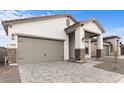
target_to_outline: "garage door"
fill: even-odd
[[[64,60],[64,45],[63,41],[52,40],[44,39],[31,38],[27,37],[19,37],[18,40],[17,58],[17,62],[20,63],[29,63],[44,62],[48,61],[52,62],[53,61]]]
[[[108,45],[104,45],[103,48],[103,52],[104,56],[109,56],[109,46]]]

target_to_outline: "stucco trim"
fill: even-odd
[[[26,34],[16,33],[17,36],[24,37],[34,38],[43,39],[54,40],[61,41],[65,41],[65,39],[52,38],[41,36],[32,35]]]
[[[122,39],[118,36],[107,36],[103,38],[104,40],[117,38],[118,39]]]
[[[95,34],[95,36],[93,37],[100,35],[97,33],[94,32],[96,31],[92,31],[85,29],[83,29],[84,31],[90,33]]]
[[[16,23],[22,21],[30,21],[41,20],[50,19],[62,17],[66,17],[70,18],[75,22],[77,22],[75,18],[70,14],[55,14],[53,15],[43,16],[39,16],[26,18],[17,19],[9,20],[2,21],[2,23],[6,23],[4,24],[9,23]]]
[[[17,19],[9,20],[3,20],[2,23],[3,26],[5,31],[7,32],[5,33],[8,33],[8,29],[7,31],[9,25],[20,23],[28,22],[37,21],[45,20],[58,18],[65,17],[69,18],[76,23],[77,22],[75,18],[70,14],[55,14],[55,15],[41,16],[34,17],[26,18]]]
[[[78,26],[80,26],[80,22],[78,22],[64,29],[66,33],[67,31],[68,33],[68,30],[74,29]]]
[[[95,19],[88,19],[90,20],[86,20],[84,21],[78,22],[66,28],[65,29],[66,32],[71,29],[73,29],[77,27],[78,26],[82,26],[88,23],[95,23],[99,29],[100,29],[102,33],[105,33],[105,31],[98,21]]]
[[[116,38],[120,39],[120,37],[118,36],[106,36],[108,37],[103,37],[103,41],[106,43],[110,43],[110,44],[112,43],[108,41],[104,41],[107,40]],[[97,42],[97,39],[93,39],[90,41],[94,42]]]

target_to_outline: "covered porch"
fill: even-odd
[[[70,60],[74,60],[76,62],[86,62],[85,58],[86,59],[87,58],[91,58],[91,39],[95,37],[97,38],[97,58],[102,58],[103,52],[102,54],[103,50],[103,34],[104,30],[103,29],[100,25],[96,20],[90,20],[83,22],[79,22],[66,28],[65,31],[68,34],[69,38],[69,58]]]

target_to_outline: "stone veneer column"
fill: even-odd
[[[16,49],[10,49],[6,50],[8,51],[8,63],[11,64],[16,63]]]
[[[103,56],[103,49],[97,49],[97,58],[102,58]]]
[[[75,58],[76,62],[84,62],[85,56],[85,50],[83,49],[78,48],[80,49],[75,49]]]
[[[85,62],[85,50],[84,47],[85,49],[84,45],[84,41],[83,43],[82,38],[84,38],[84,31],[81,26],[77,28],[75,32],[75,61],[78,62]]]
[[[97,51],[96,49],[97,54],[97,58],[102,58],[103,56],[103,35],[102,34],[98,36],[97,41]]]

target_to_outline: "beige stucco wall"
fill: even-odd
[[[91,52],[92,50],[91,55],[94,56],[96,55],[97,43],[98,42],[92,42],[91,45]],[[117,42],[115,41],[119,40],[120,41],[119,39],[115,38],[113,39],[111,39],[105,40],[112,43],[114,49],[115,47],[117,50]],[[114,55],[114,52],[111,52],[110,49],[110,44],[106,43],[103,43],[103,45],[109,45],[109,55],[112,56]],[[120,44],[119,42],[118,47],[118,51],[120,56],[120,51],[121,51],[119,46]]]
[[[85,36],[85,33],[82,27],[79,26],[79,28],[78,26],[75,32],[75,49],[84,49],[85,48],[84,43],[83,41],[82,43],[82,38],[86,37]]]
[[[97,34],[97,35],[101,35],[99,36],[98,36],[98,40],[99,38],[98,43],[99,43],[98,46],[92,43],[92,45],[89,41],[89,48],[90,52],[89,50],[89,55],[85,55],[86,58],[90,58],[91,56],[96,55],[96,49],[98,48],[99,49],[103,49],[103,45],[102,41],[103,43],[102,37],[103,39],[102,35],[103,33],[102,32],[95,23],[91,22],[92,23],[88,23],[83,26],[83,29],[89,32]]]
[[[100,34],[102,34],[102,32],[95,23],[91,22],[86,24],[83,26],[83,29],[93,33]]]
[[[97,50],[97,42],[93,42],[91,43],[91,55],[92,57],[96,57],[96,50]],[[109,50],[110,50],[110,47],[108,43],[103,43],[103,46],[105,45],[108,45],[109,46]],[[111,52],[109,51],[109,53]],[[104,48],[104,47],[103,47]],[[104,50],[104,49],[103,49]]]
[[[117,46],[118,48],[118,54],[120,55],[121,52],[120,47],[120,40],[117,38],[113,38],[115,39],[111,39],[105,40],[111,42],[113,46],[113,50],[117,50]],[[111,54],[109,55],[113,56],[114,55],[114,51],[109,53]],[[117,44],[117,39],[118,41],[118,47]]]
[[[69,59],[69,38],[67,34],[66,34],[64,30],[67,26],[66,25],[66,19],[70,19],[70,25],[74,24],[74,23],[70,18],[64,17],[60,17],[62,18],[58,18],[45,20],[40,21],[39,19],[39,21],[25,22],[26,23],[13,24],[11,28],[9,26],[8,31],[8,48],[18,48],[18,38],[19,37],[15,36],[15,40],[11,40],[11,35],[12,33],[16,34],[20,34],[31,35],[44,37],[49,38],[57,39],[61,39],[65,40],[64,43],[64,59],[67,60]]]
[[[17,24],[12,24],[12,25],[11,29],[9,26],[8,31],[8,48],[18,48],[18,38],[19,37],[15,36],[15,40],[11,40],[11,35],[12,33],[16,34],[20,34],[31,35],[44,37],[49,38],[57,39],[61,39],[65,40],[64,43],[64,59],[67,60],[69,59],[69,36],[65,33],[64,29],[67,27],[66,24],[66,19],[70,19],[70,25],[74,24],[74,22],[69,18],[65,17],[61,17],[61,18],[50,19],[41,21],[37,21],[21,23]],[[86,24],[82,27],[77,27],[76,31],[75,32],[75,48],[80,48],[84,49],[85,48],[84,46],[84,42],[82,42],[82,38],[84,37],[84,30],[86,30],[93,33],[100,34],[98,35],[102,34],[102,32],[97,26],[95,23],[88,23]],[[91,54],[90,52],[89,55],[86,56],[89,57],[91,56]]]
[[[84,36],[85,34],[85,30],[89,32],[96,33],[94,34],[100,35],[98,39],[99,39],[98,49],[99,47],[99,49],[103,49],[103,45],[102,41],[103,43],[102,37],[103,39],[102,34],[103,34],[101,30],[100,30],[96,24],[91,22],[92,23],[88,23],[81,27],[80,26],[78,27],[77,28],[75,32],[75,48],[78,49],[76,48],[80,48],[84,49],[85,48],[84,44],[85,46],[85,42],[82,42],[82,38],[86,36]],[[91,48],[92,50],[91,46],[92,47],[90,39],[89,40],[89,50],[90,50],[88,55],[85,55],[86,58],[90,58],[91,56],[91,51],[92,53]],[[88,41],[88,38],[87,39]]]

